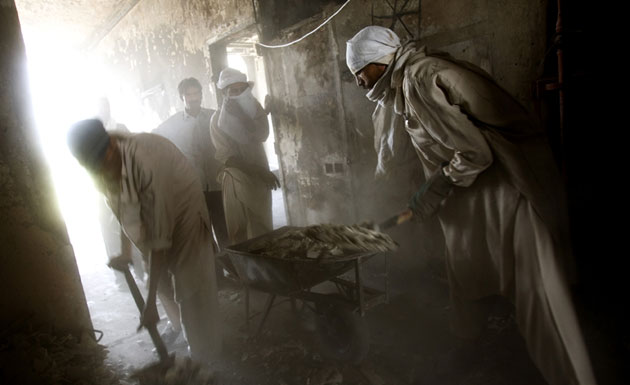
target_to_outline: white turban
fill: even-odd
[[[255,82],[247,82],[247,76],[243,73],[235,69],[228,67],[221,71],[217,85],[218,89],[223,89],[233,84],[238,83],[248,83],[252,88]]]
[[[359,31],[353,38],[347,41],[346,59],[347,65],[352,73],[355,74],[369,64],[374,63],[389,64],[393,58],[394,54],[401,45],[399,37],[391,30],[387,28],[379,26],[368,26]]]

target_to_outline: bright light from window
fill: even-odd
[[[97,218],[98,199],[102,199],[93,186],[91,179],[72,157],[66,145],[66,134],[70,125],[77,120],[94,116],[94,108],[90,103],[99,87],[99,81],[102,77],[97,66],[88,59],[75,51],[65,50],[58,45],[45,42],[27,42],[30,87],[33,103],[35,119],[42,147],[48,162],[53,178],[58,204],[65,220],[69,236],[73,245],[78,264],[83,272],[106,262],[104,247]]]

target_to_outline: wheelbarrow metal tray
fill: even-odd
[[[354,267],[357,259],[362,258],[368,258],[376,254],[376,252],[362,252],[339,256],[333,256],[316,259],[306,258],[285,258],[256,254],[249,251],[252,245],[264,239],[276,239],[285,232],[300,229],[296,227],[286,226],[247,241],[226,248],[225,253],[235,268],[240,280],[250,288],[274,294],[289,296],[294,293],[308,289],[320,283],[327,281],[348,271]]]

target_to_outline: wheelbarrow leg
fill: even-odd
[[[273,305],[274,299],[275,301],[276,295],[274,294],[269,294],[269,295],[266,302],[265,307],[264,313],[258,328],[256,335],[260,334],[260,333]]]
[[[365,316],[364,301],[364,296],[362,284],[361,269],[361,258],[359,257],[354,261],[355,265],[355,279],[356,289],[359,305],[359,312],[361,316]]]

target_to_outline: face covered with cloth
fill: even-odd
[[[248,81],[245,74],[233,68],[226,68],[221,73],[217,83],[217,87],[224,92],[224,100],[218,124],[220,129],[240,144],[246,144],[251,142],[252,138],[251,134],[247,128],[247,120],[255,119],[258,109],[258,104],[252,93],[254,82]]]
[[[378,26],[371,26],[363,29],[347,42],[346,59],[349,69],[355,76],[358,86],[369,90],[367,98],[378,103],[373,115],[373,120],[375,131],[375,148],[378,155],[378,161],[376,175],[381,176],[393,168],[393,159],[396,153],[410,142],[404,127],[403,117],[395,111],[391,97],[393,93],[389,92],[391,75],[395,62],[396,54],[403,50],[399,37],[390,29]],[[433,215],[451,190],[451,184],[440,168],[436,173],[428,178],[426,182],[413,196],[409,202],[409,208],[413,211],[415,219],[423,221]]]

